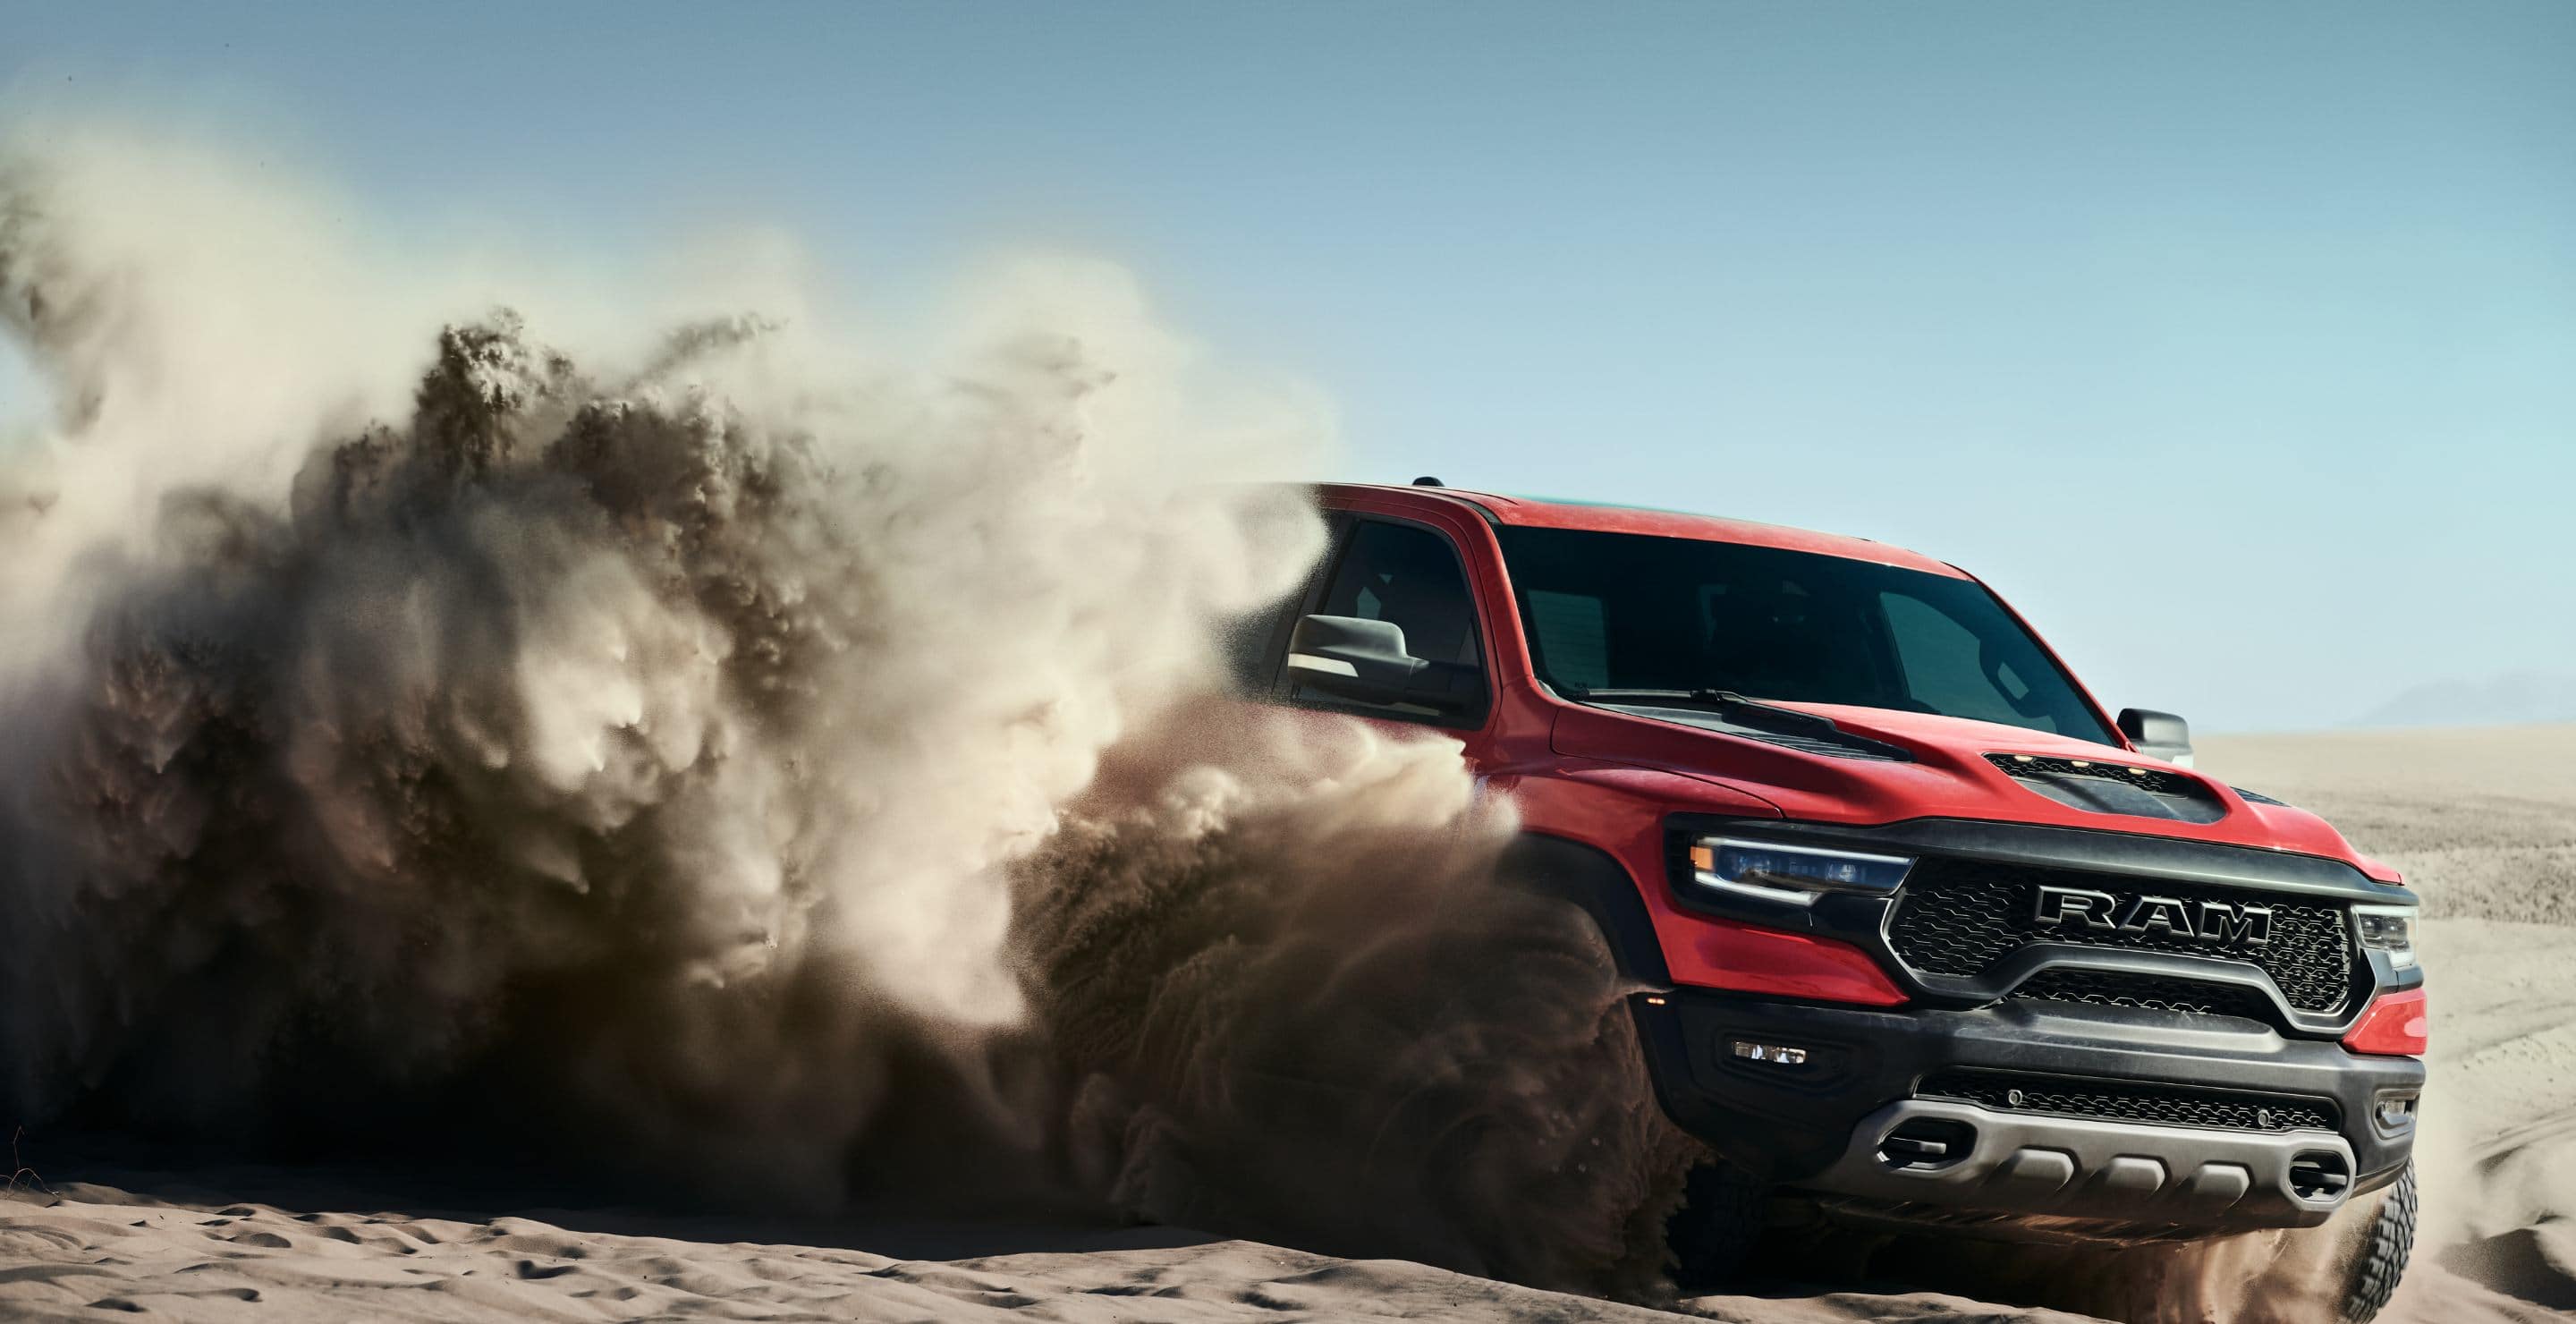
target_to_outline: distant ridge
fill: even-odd
[[[2576,675],[2523,671],[2475,680],[2446,680],[2412,687],[2351,723],[2360,726],[2497,725],[2576,721]]]

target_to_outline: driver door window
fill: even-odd
[[[1366,705],[1326,695],[1301,684],[1293,685],[1290,698],[1301,704],[1452,725],[1481,725],[1484,708],[1483,672],[1475,606],[1457,554],[1446,538],[1425,528],[1364,520],[1352,527],[1316,614],[1388,621],[1402,629],[1407,653],[1456,678],[1480,697],[1470,712],[1447,718],[1403,705]]]

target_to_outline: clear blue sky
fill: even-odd
[[[1980,571],[2035,618],[2110,703],[2172,707],[2213,728],[2332,724],[2419,680],[2576,667],[2576,209],[2576,3],[1342,5],[1157,4],[174,6],[0,2],[0,85],[64,85],[291,129],[295,150],[395,216],[523,216],[532,244],[653,245],[702,224],[759,220],[797,231],[854,282],[898,283],[1004,243],[1064,244],[1126,261],[1221,354],[1310,377],[1340,401],[1356,473],[1719,511],[1897,540]]]

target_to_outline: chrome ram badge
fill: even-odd
[[[2273,910],[2266,906],[2144,895],[2125,901],[2110,893],[2087,889],[2042,885],[2037,888],[2033,920],[2040,930],[2071,926],[2141,935],[2164,933],[2228,947],[2267,946],[2271,941]]]

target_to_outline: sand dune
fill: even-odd
[[[362,1202],[330,1210],[188,1198],[184,1177],[133,1172],[125,1185],[168,1189],[162,1197],[91,1183],[64,1185],[0,1217],[0,1316],[465,1320],[512,1318],[587,1320],[646,1318],[1121,1321],[1511,1319],[1640,1324],[1670,1313],[1512,1286],[1411,1263],[1346,1259],[1162,1230],[845,1224],[820,1245],[737,1239],[747,1229],[708,1219],[658,1219],[663,1236],[599,1230],[647,1220],[613,1214],[533,1210],[528,1217],[372,1211]],[[2074,1319],[2047,1311],[1991,1313],[1956,1297],[1848,1295],[1771,1300],[1711,1299],[1684,1307],[1704,1317],[1736,1321]],[[1074,1243],[1082,1249],[977,1254],[1011,1242]],[[291,1173],[230,1173],[252,1186],[291,1186]],[[908,1243],[909,1256],[857,1248]]]
[[[416,1198],[381,1174],[251,1168],[141,1169],[96,1146],[59,1150],[30,1154],[47,1186],[20,1185],[0,1201],[0,1317],[30,1318],[597,1320],[646,1318],[1139,1321],[1385,1319],[1645,1321],[1671,1313],[1504,1285],[1405,1262],[1346,1260],[1173,1230],[1080,1224],[943,1223],[889,1213],[798,1224]],[[2405,867],[2425,891],[2438,1048],[2427,1113],[2427,1238],[2391,1318],[2421,1323],[2576,1319],[2576,1209],[2576,910],[2576,726],[2475,731],[2410,731],[2204,740],[2201,766],[2231,780],[2328,813],[2365,848]],[[1758,1293],[1672,1303],[1683,1314],[1733,1321],[2042,1321],[2077,1317],[1897,1289],[1841,1292],[1777,1283]]]

